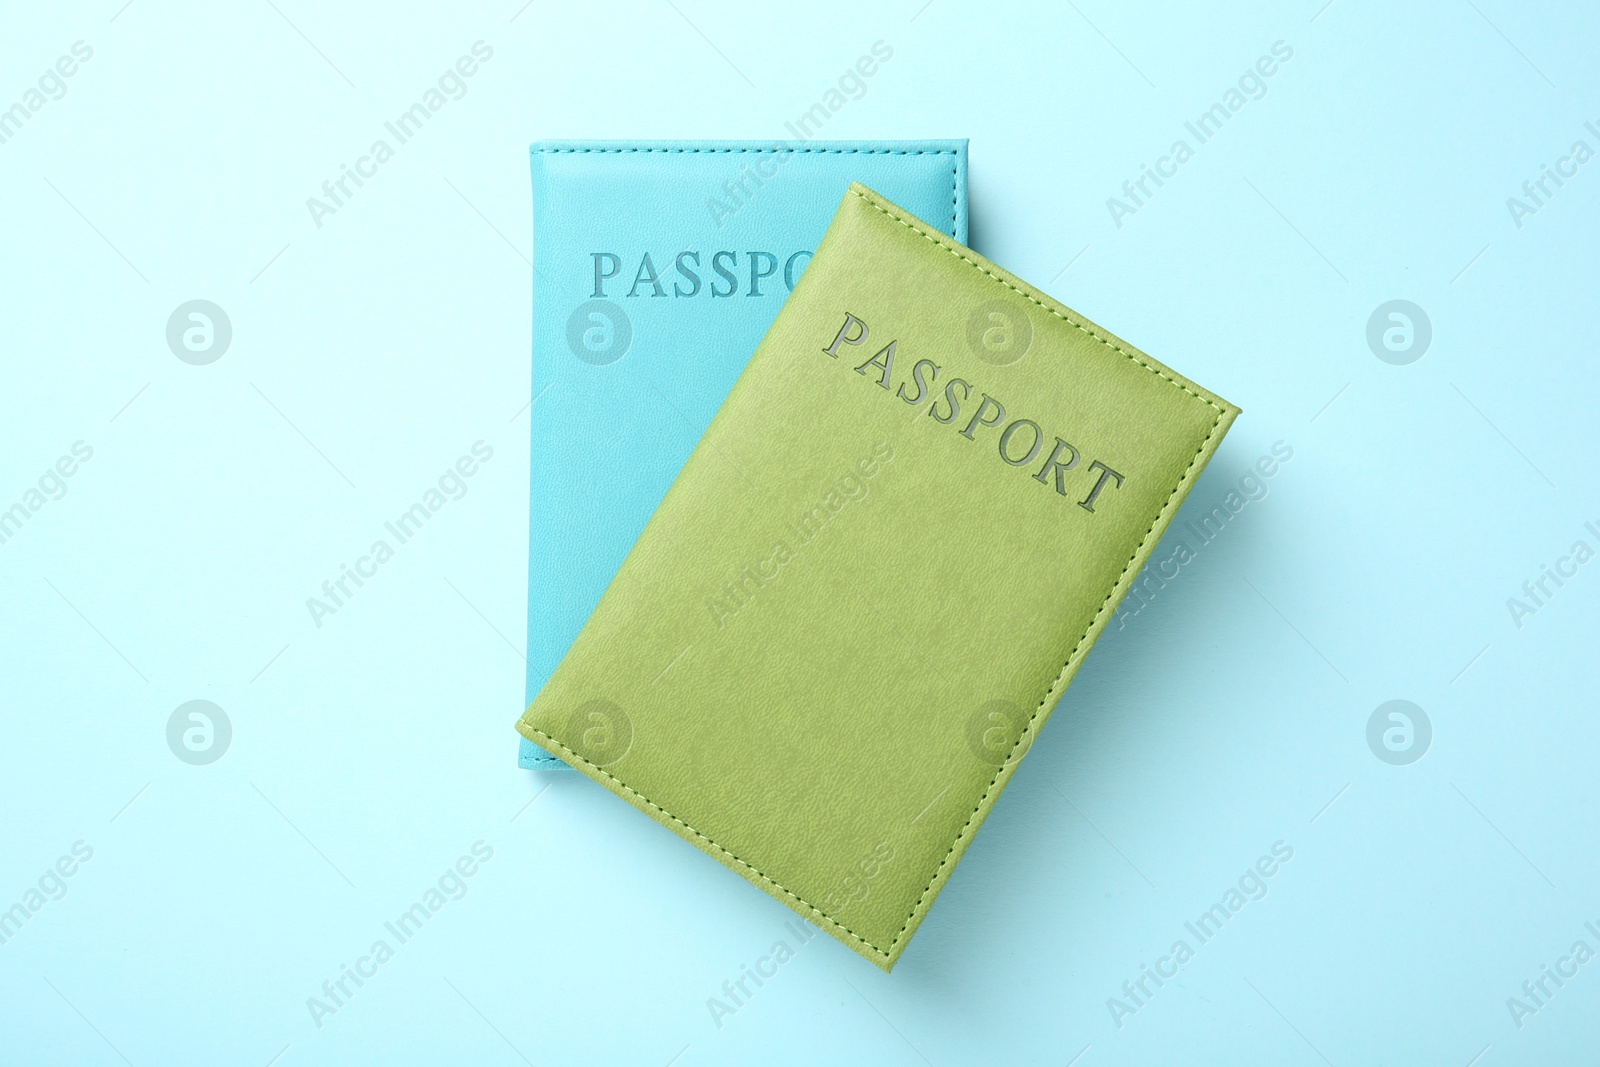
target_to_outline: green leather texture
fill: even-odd
[[[888,971],[894,965],[1239,410],[863,187],[854,184],[786,304],[567,655],[517,725],[519,730]]]

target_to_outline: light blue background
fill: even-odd
[[[1591,563],[1518,629],[1505,603],[1599,519],[1593,307],[1600,162],[1592,162],[1518,229],[1505,202],[1600,119],[1594,16],[1504,3],[1212,5],[828,2],[767,15],[702,0],[552,7],[536,2],[327,8],[292,0],[211,6],[115,1],[11,8],[0,48],[0,108],[81,38],[95,55],[0,151],[4,390],[0,392],[0,508],[82,439],[95,455],[0,551],[2,908],[82,839],[95,854],[0,950],[0,1061],[85,1063],[962,1063],[1539,1064],[1592,1055],[1600,963],[1592,961],[1519,1029],[1505,1003],[1597,923],[1595,662],[1600,563]],[[530,310],[528,142],[541,137],[777,137],[880,38],[895,56],[825,127],[826,138],[970,136],[974,246],[1245,409],[1179,522],[1209,507],[1279,439],[1295,457],[1147,608],[1103,639],[893,976],[818,936],[719,1029],[705,1003],[784,934],[790,912],[582,777],[517,771],[509,752],[522,697]],[[304,603],[480,439],[495,457],[345,608],[315,627]],[[347,205],[315,227],[304,204],[480,38],[495,56]],[[1105,203],[1279,39],[1295,56],[1145,207],[1116,228]],[[1106,1003],[1280,839],[1295,858],[1120,1029]],[[305,1004],[480,839],[494,857],[320,1029]],[[1367,348],[1367,316],[1396,297],[1424,307],[1435,337],[1420,362],[1392,367]],[[1366,746],[1368,715],[1396,697],[1425,708],[1435,737],[1420,762],[1391,767]],[[190,767],[166,747],[167,717],[191,698],[219,703],[235,732],[221,761]],[[192,367],[166,347],[167,316],[196,297],[222,305],[235,333],[223,359]]]

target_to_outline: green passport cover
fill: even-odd
[[[887,970],[892,968],[1239,410],[859,184],[851,187],[805,273],[568,653],[519,722],[517,729]]]

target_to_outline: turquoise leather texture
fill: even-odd
[[[534,209],[534,300],[526,700],[531,703],[570,646],[775,317],[853,181],[865,182],[963,243],[967,235],[966,140],[868,142],[648,141],[547,141],[531,146]],[[564,762],[523,738],[518,762],[524,767],[561,768]]]

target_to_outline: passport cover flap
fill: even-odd
[[[892,967],[1239,410],[1051,299],[867,188],[851,186],[810,266],[568,653],[517,728],[885,969]]]
[[[851,180],[869,182],[961,241],[966,235],[966,141],[681,142],[547,141],[531,146],[535,234],[533,397],[526,700],[532,700],[569,647],[802,272]],[[560,768],[562,761],[523,739],[519,759],[522,766]]]

